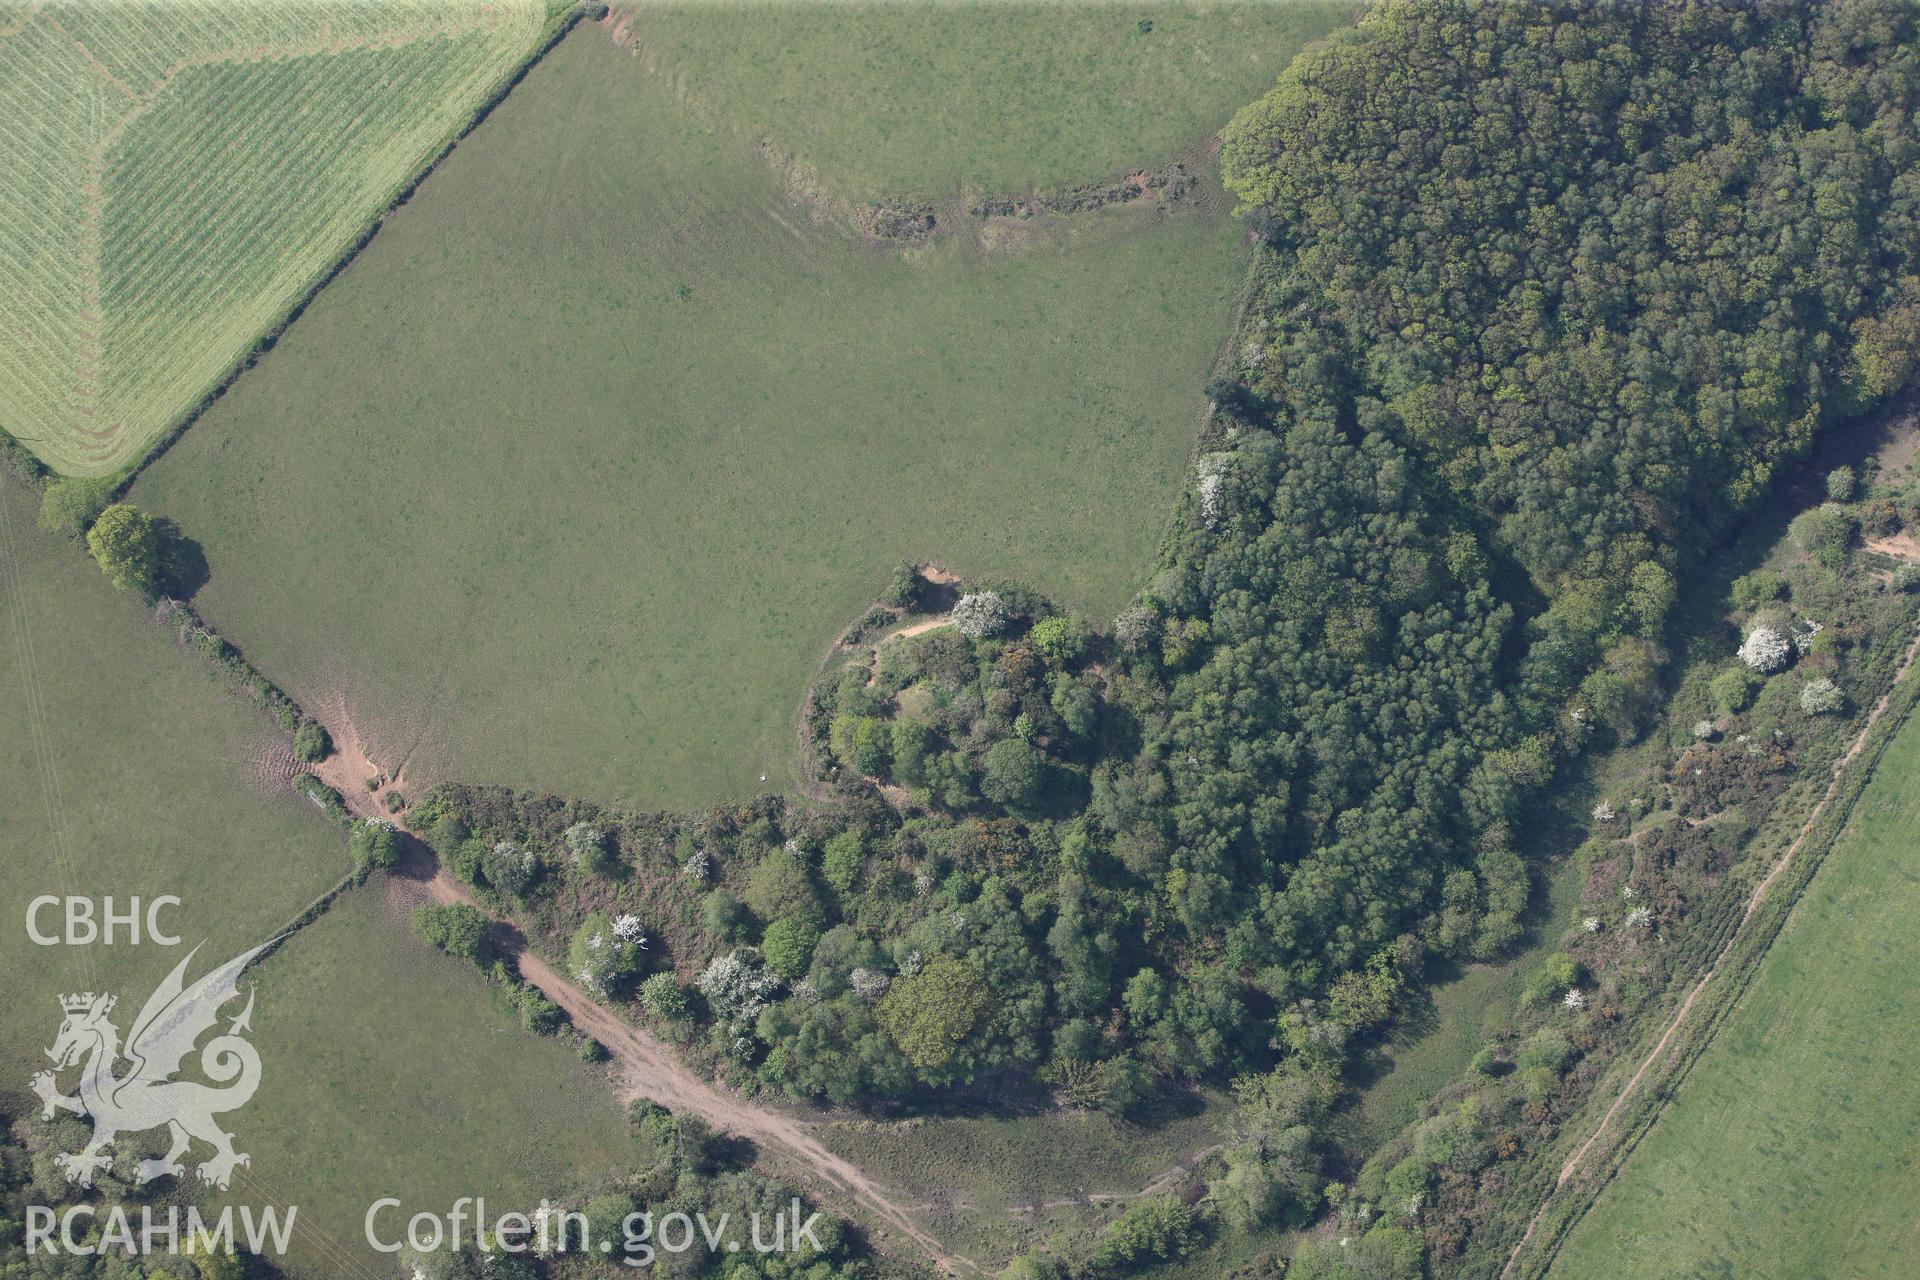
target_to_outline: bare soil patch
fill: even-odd
[[[951,624],[950,614],[943,614],[910,625],[883,637],[883,641],[910,637],[922,634]]]
[[[382,754],[347,709],[347,695],[338,691],[326,700],[332,705],[315,717],[329,733],[334,749],[330,755],[310,769],[312,773],[341,795],[350,810],[358,816],[399,822],[405,803],[431,787],[431,781],[408,773],[408,762],[426,736],[424,730],[416,734],[406,753],[394,764],[383,763]],[[387,807],[389,795],[400,795],[402,808],[390,811]]]
[[[1909,532],[1903,530],[1887,537],[1868,539],[1864,545],[1868,551],[1912,563],[1920,563],[1920,545]]]
[[[600,20],[599,24],[611,42],[617,47],[630,50],[636,48],[638,40],[632,29],[632,17],[630,13],[610,7]]]

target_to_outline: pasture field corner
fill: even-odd
[[[1183,1171],[1216,1147],[1233,1104],[1223,1091],[1169,1091],[1158,1113],[1124,1120],[1100,1113],[1045,1108],[1023,1114],[1018,1107],[997,1115],[917,1117],[898,1122],[850,1117],[823,1125],[818,1133],[827,1145],[910,1198],[925,1203],[924,1222],[947,1245],[993,1272],[1017,1254],[1041,1246],[1061,1232],[1088,1232],[1111,1220],[1148,1189],[1156,1193],[1184,1184]]]

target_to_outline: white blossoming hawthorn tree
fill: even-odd
[[[501,840],[495,844],[484,860],[481,869],[488,883],[497,891],[516,897],[523,896],[539,873],[539,862],[532,851],[507,840]]]
[[[593,997],[600,1000],[617,999],[627,994],[641,967],[640,949],[646,938],[637,918],[625,914],[618,925],[604,913],[597,912],[588,916],[576,932],[569,953],[569,966],[576,981]],[[638,933],[639,942],[620,933],[620,925],[629,922],[626,933]]]
[[[956,603],[951,614],[954,625],[961,634],[973,639],[989,638],[1005,631],[1011,620],[1011,613],[998,592],[987,590],[964,594]]]
[[[1832,680],[1822,677],[1808,681],[1801,690],[1799,702],[1803,712],[1810,715],[1830,714],[1839,711],[1845,703],[1844,694]]]
[[[1754,627],[1744,640],[1738,652],[1739,659],[1750,669],[1765,674],[1777,672],[1785,666],[1793,649],[1788,639],[1771,627],[1762,625]]]
[[[737,1024],[750,1023],[779,992],[780,981],[754,954],[735,951],[712,959],[698,981],[698,986],[719,1021]]]
[[[562,836],[568,853],[575,866],[585,873],[605,875],[613,869],[615,861],[605,830],[589,822],[578,822],[568,827]]]
[[[1158,637],[1160,632],[1160,622],[1158,614],[1145,606],[1134,606],[1118,615],[1112,624],[1112,632],[1115,643],[1125,652],[1137,654],[1147,651]]]

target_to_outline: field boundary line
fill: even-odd
[[[957,1276],[962,1265],[983,1276],[986,1272],[966,1256],[951,1253],[862,1167],[805,1132],[812,1123],[735,1096],[688,1065],[678,1053],[613,1009],[592,998],[535,948],[510,915],[496,915],[444,869],[428,848],[393,815],[381,813],[365,790],[350,788],[337,794],[351,821],[390,822],[405,833],[414,850],[400,868],[389,869],[389,878],[417,884],[429,902],[466,904],[480,910],[499,937],[495,943],[511,959],[522,980],[559,1005],[578,1029],[591,1034],[610,1050],[627,1076],[618,1091],[620,1097],[645,1096],[677,1110],[692,1110],[724,1132],[738,1132],[774,1152],[801,1177],[844,1194],[901,1235],[944,1275]],[[301,930],[324,916],[341,896],[365,884],[365,877],[353,868],[272,936],[261,955],[271,955]]]
[[[1708,967],[1673,1012],[1656,1040],[1587,1136],[1562,1163],[1543,1200],[1497,1274],[1507,1280],[1567,1186],[1649,1074],[1653,1073],[1683,1030],[1693,1032],[1656,1083],[1652,1105],[1645,1115],[1630,1119],[1618,1142],[1604,1153],[1603,1173],[1583,1188],[1579,1202],[1569,1206],[1524,1274],[1539,1277],[1553,1262],[1564,1239],[1630,1157],[1638,1142],[1662,1116],[1672,1093],[1711,1042],[1721,1023],[1735,1008],[1835,842],[1844,831],[1889,742],[1909,718],[1920,696],[1920,686],[1910,686],[1907,679],[1920,651],[1920,632],[1915,632],[1889,684],[1846,749],[1833,762],[1831,780],[1795,836],[1752,890],[1745,910]],[[1724,968],[1729,979],[1704,1007],[1704,1023],[1690,1029],[1686,1023]],[[1790,868],[1798,881],[1783,899],[1768,901],[1769,889]],[[1754,952],[1743,958],[1735,957],[1736,948]],[[1752,923],[1771,909],[1772,917]],[[1897,710],[1889,721],[1884,713]]]
[[[1216,403],[1203,398],[1197,428],[1179,489],[1167,512],[1152,567],[1155,571],[1168,567],[1172,563],[1193,502],[1197,500],[1191,480],[1203,457],[1220,438],[1218,424],[1221,416]],[[1240,348],[1248,316],[1259,288],[1267,250],[1261,245],[1250,254],[1235,301],[1227,335],[1217,349],[1208,374],[1209,380],[1231,368],[1232,353]]]
[[[301,930],[321,919],[342,895],[364,882],[357,870],[349,870],[333,885],[320,894],[274,933],[258,952],[256,959],[262,960],[272,955]]]
[[[320,919],[343,894],[363,883],[362,876],[350,869],[339,881],[323,892],[275,932],[261,945],[249,967],[271,957],[304,928]],[[380,1280],[350,1248],[337,1240],[324,1229],[309,1222],[296,1220],[294,1230],[303,1231],[308,1240],[330,1264],[361,1280]],[[245,1167],[234,1170],[235,1174],[270,1201],[292,1206],[293,1201]]]

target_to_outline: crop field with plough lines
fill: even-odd
[[[0,202],[0,426],[60,473],[97,476],[122,471],[192,411],[336,264],[382,211],[538,49],[554,18],[543,3],[345,5],[265,0],[244,6],[167,4],[53,5],[0,9],[0,168],[9,174]]]

